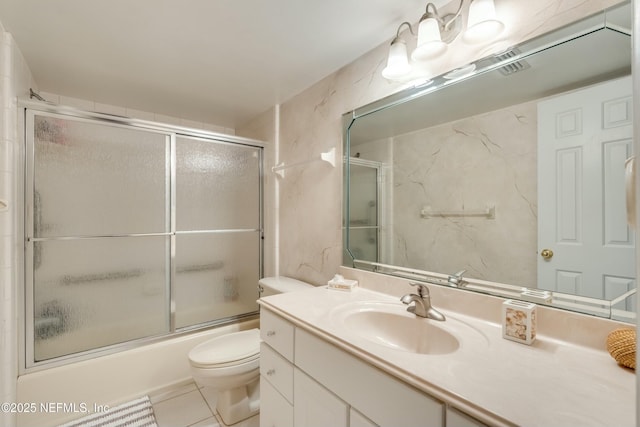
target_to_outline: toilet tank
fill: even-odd
[[[260,297],[264,297],[272,295],[306,289],[313,287],[311,284],[287,277],[283,276],[277,276],[275,277],[266,277],[259,280]]]

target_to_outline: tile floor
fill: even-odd
[[[172,390],[157,394],[149,394],[158,427],[225,427],[221,419],[217,418],[214,412],[216,396],[209,388],[200,388],[194,383],[189,383]],[[259,427],[259,414],[249,419],[238,423],[233,427]]]

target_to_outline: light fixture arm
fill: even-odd
[[[457,11],[453,14],[449,14],[445,15],[445,18],[448,18],[446,22],[440,15],[434,3],[427,3],[425,10],[425,12],[421,17],[420,21],[430,18],[432,18],[436,20],[444,31],[448,31],[450,26],[454,23],[457,18],[461,15],[464,2],[464,0],[460,0],[460,4]],[[433,11],[429,12],[430,7]]]
[[[448,15],[446,16],[450,16],[449,20],[445,23],[443,23],[443,27],[445,31],[448,31],[450,26],[455,22],[457,18],[461,15],[463,6],[464,0],[460,0],[460,4],[457,11],[452,15],[454,16]]]
[[[399,40],[402,27],[406,25],[409,29],[410,33],[414,36],[416,36],[416,35],[413,30],[412,26],[409,22],[405,21],[400,24],[397,30],[397,33],[395,38],[393,39],[392,44]]]
[[[420,20],[421,21],[422,21],[429,18],[433,18],[435,19],[442,25],[444,24],[442,18],[440,17],[436,7],[435,4],[431,3],[427,3],[425,10],[425,12],[422,16]],[[429,11],[430,6],[432,10],[432,12],[429,12]]]

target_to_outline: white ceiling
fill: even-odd
[[[391,39],[401,21],[417,22],[427,3],[423,0],[113,0],[106,1],[70,0],[0,0],[0,23],[13,35],[31,70],[39,90],[235,128],[275,104],[283,102],[382,43]],[[438,6],[448,1],[435,1]]]

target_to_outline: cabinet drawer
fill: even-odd
[[[262,340],[270,345],[275,350],[279,353],[286,359],[292,362],[293,356],[294,326],[289,322],[267,310],[261,308],[260,323],[260,335]]]
[[[262,376],[291,403],[293,402],[293,365],[275,351],[263,341],[260,346],[260,372]]]
[[[262,376],[260,380],[260,427],[293,427],[293,406]]]

